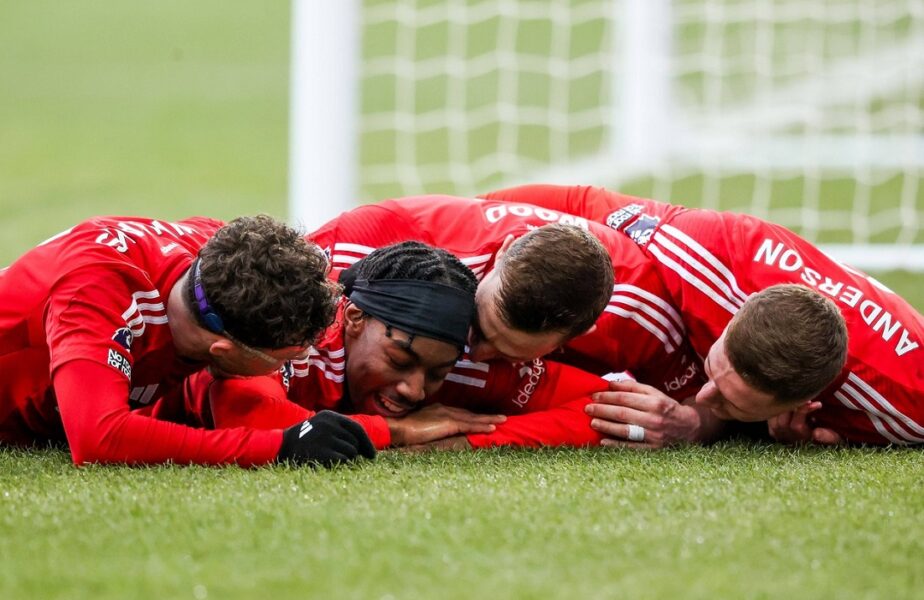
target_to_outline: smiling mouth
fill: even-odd
[[[402,417],[409,413],[413,407],[409,407],[402,403],[397,402],[379,393],[374,400],[374,404],[379,413],[388,417]]]

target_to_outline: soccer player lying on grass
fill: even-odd
[[[921,342],[924,337],[924,318],[904,300],[867,275],[830,259],[812,244],[783,227],[750,216],[684,207],[638,199],[591,187],[525,186],[488,194],[491,199],[528,200],[553,210],[570,211],[607,224],[639,245],[659,271],[680,313],[693,348],[702,356],[708,381],[697,394],[698,403],[710,406],[719,417],[754,420],[768,419],[770,435],[783,442],[914,444],[924,442],[924,382]],[[613,386],[620,392],[604,395],[602,402],[588,407],[600,431],[619,440],[630,439],[629,424],[657,430],[677,415],[664,415],[665,401],[654,390],[636,386]],[[813,291],[804,302],[791,290],[767,299],[750,327],[735,327],[751,294],[782,282]],[[815,316],[816,323],[789,313],[796,304],[810,308],[815,296],[822,297],[838,309],[847,331],[846,363],[841,367],[842,337],[833,317]],[[805,347],[793,343],[793,337],[803,337]]]
[[[682,336],[683,325],[653,264],[633,241],[597,223],[556,211],[506,203],[433,195],[390,200],[348,211],[308,236],[332,255],[333,276],[374,249],[400,240],[417,239],[452,252],[473,269],[480,281],[476,295],[477,312],[469,343],[471,360],[524,362],[553,353],[554,359],[599,375],[629,370],[638,379],[680,398],[692,395],[700,385],[697,358]],[[703,424],[681,433],[692,438],[709,435],[708,428],[715,424],[708,411],[686,407],[693,415],[703,414]]]
[[[503,361],[489,365],[460,360],[474,309],[475,276],[455,256],[417,242],[407,242],[375,250],[342,274],[345,293],[335,323],[306,360],[296,361],[281,376],[212,381],[207,374],[198,374],[190,381],[188,402],[171,416],[209,427],[285,427],[309,417],[315,409],[330,408],[350,414],[362,424],[377,447],[415,445],[461,434],[466,445],[477,447],[501,445],[596,445],[600,439],[583,410],[592,392],[606,389],[606,382],[596,376],[538,360],[522,368]],[[509,419],[488,414],[479,415],[437,404],[412,413],[425,402],[449,404],[489,413],[513,414]],[[158,412],[165,419],[169,411],[165,409]]]
[[[207,367],[218,376],[263,374],[278,370],[284,362],[306,355],[310,343],[330,324],[335,312],[334,293],[340,290],[326,278],[327,262],[320,251],[288,226],[263,216],[238,219],[226,225],[210,219],[194,218],[173,223],[143,218],[99,217],[84,222],[36,247],[0,273],[0,444],[27,445],[67,440],[74,463],[177,463],[257,465],[283,458],[324,462],[375,453],[360,426],[340,415],[326,414],[313,423],[314,435],[299,437],[299,427],[290,432],[247,429],[206,431],[164,422],[131,410],[183,391],[179,383],[190,374]]]

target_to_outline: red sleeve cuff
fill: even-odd
[[[390,430],[386,421],[383,417],[375,415],[360,415],[347,415],[352,419],[361,425],[366,432],[376,449],[381,450],[387,448],[391,445],[391,435]]]

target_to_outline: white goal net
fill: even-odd
[[[323,49],[324,57],[294,54],[293,85],[311,74],[312,63],[341,78],[344,90],[356,92],[341,136],[357,141],[347,156],[355,165],[342,172],[355,186],[339,193],[348,204],[417,193],[475,194],[506,185],[528,182],[595,184],[683,204],[744,211],[781,223],[822,244],[839,244],[845,259],[866,268],[924,267],[924,257],[913,246],[924,243],[924,0],[449,0],[367,0],[346,23],[355,31],[340,37],[356,51]],[[313,131],[293,131],[293,178],[309,161],[324,163],[324,175],[332,177],[330,146]],[[293,208],[304,220],[322,213],[308,183],[298,187],[293,180]],[[293,92],[293,126],[300,108],[322,114],[324,128],[331,128],[331,109],[314,108]],[[294,45],[308,33],[298,22],[320,18],[310,11],[300,19],[296,0]],[[319,148],[315,158],[295,152],[299,135]]]

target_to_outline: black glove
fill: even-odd
[[[340,414],[327,410],[318,413],[313,417],[284,430],[282,443],[277,458],[278,462],[290,461],[294,463],[309,463],[329,467],[337,463],[350,461],[361,455],[372,460],[376,454],[373,444],[364,430],[358,423]]]

